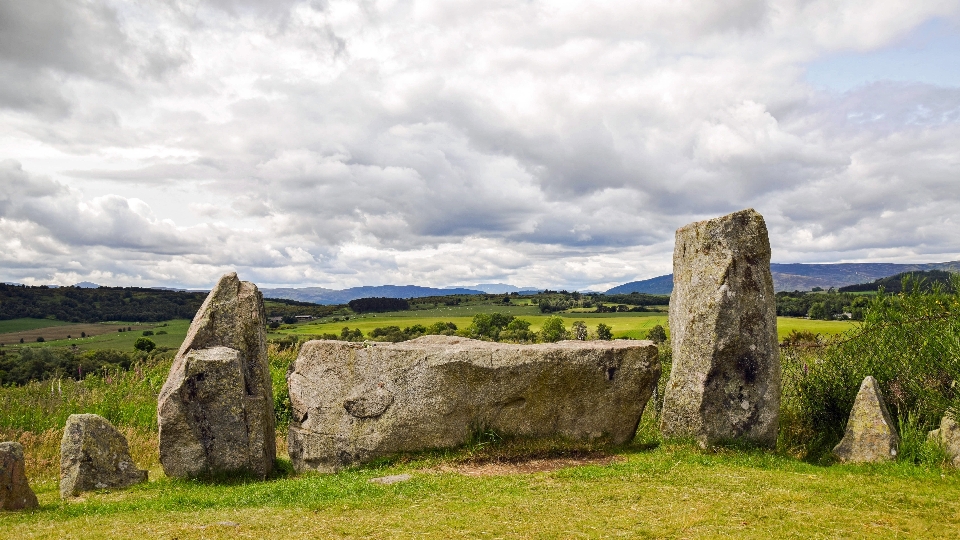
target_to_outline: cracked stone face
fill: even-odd
[[[276,455],[274,402],[266,349],[265,320],[262,296],[254,283],[240,281],[235,273],[224,275],[210,293],[194,319],[159,396],[158,407],[160,460],[166,475],[172,477],[191,477],[233,472],[248,472],[264,478],[272,469]]]
[[[363,344],[334,341],[311,341],[305,344],[287,377],[294,418],[289,430],[289,450],[295,469],[329,472],[394,453],[463,445],[480,429],[491,429],[499,433],[527,437],[563,437],[575,440],[607,440],[618,444],[633,438],[643,410],[659,379],[660,369],[656,346],[646,341],[573,341],[536,345],[515,345],[444,336],[429,336],[398,344]]]
[[[763,217],[751,209],[710,220],[689,224],[677,230],[674,256],[674,286],[669,309],[673,365],[665,393],[661,430],[666,436],[696,438],[703,446],[741,440],[768,446],[776,444],[780,395],[780,369],[777,337],[775,299],[770,271],[770,246]]]

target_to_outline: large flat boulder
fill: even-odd
[[[899,448],[899,440],[890,415],[876,381],[872,376],[867,376],[862,382],[847,422],[844,436],[840,443],[832,451],[842,462],[859,463],[879,462],[895,460]]]
[[[147,471],[139,469],[131,458],[127,440],[107,419],[95,414],[75,414],[68,417],[64,430],[61,446],[60,467],[61,471],[60,492],[62,498],[74,497],[83,492],[104,489],[122,489],[138,483],[147,482]]]
[[[573,440],[600,440],[619,444],[633,439],[643,410],[660,376],[657,347],[647,341],[565,341],[551,344],[514,345],[447,336],[430,336],[395,344],[364,344],[335,341],[310,341],[305,344],[287,376],[293,416],[289,432],[289,450],[295,469],[329,472],[398,452],[455,447],[466,443],[477,430],[490,429],[505,435],[539,438],[561,437]]]
[[[271,472],[276,455],[274,403],[266,349],[265,322],[262,295],[254,284],[240,281],[234,272],[221,277],[194,318],[186,338],[175,359],[159,397],[158,414],[160,429],[160,460],[166,475],[172,477],[194,477],[236,472],[247,472],[263,477]]]
[[[674,254],[674,285],[669,308],[673,366],[665,394],[660,430],[668,437],[694,437],[703,446],[740,441],[773,447],[776,443],[780,397],[780,371],[775,300],[770,265],[771,253],[767,230],[762,216],[751,208],[718,218],[689,224],[677,230]]]
[[[16,442],[1,442],[0,447],[0,511],[29,509],[38,507],[38,501],[28,482],[25,472],[25,460],[22,445]]]

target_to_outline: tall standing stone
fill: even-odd
[[[18,510],[36,508],[38,504],[38,500],[28,483],[25,473],[25,460],[22,445],[16,442],[2,442],[0,446],[0,511],[7,510]]]
[[[666,436],[695,438],[701,445],[740,441],[774,447],[777,437],[780,396],[780,371],[775,300],[770,264],[771,253],[767,230],[762,216],[751,208],[718,218],[689,224],[677,230],[673,262],[674,286],[670,301],[669,317],[674,365],[665,392],[661,429]]]
[[[271,472],[276,453],[274,403],[266,349],[265,320],[262,295],[253,283],[240,281],[234,272],[222,276],[199,310],[175,359],[159,397],[158,412],[160,431],[160,460],[166,475],[172,477],[190,477],[235,472],[247,472],[263,477]]]
[[[862,382],[850,414],[843,439],[832,451],[843,462],[861,463],[889,461],[895,459],[899,449],[899,438],[893,426],[892,420],[876,381],[872,376],[867,376]]]
[[[103,489],[122,489],[138,483],[147,482],[147,471],[139,469],[131,458],[127,440],[107,419],[95,414],[73,414],[68,417],[64,430],[61,446],[60,467],[61,471],[60,492],[62,498],[77,496],[82,492]]]

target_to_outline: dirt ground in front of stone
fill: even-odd
[[[498,476],[556,471],[561,469],[586,465],[606,465],[626,461],[622,456],[592,455],[594,456],[532,459],[504,462],[468,463],[460,463],[446,464],[426,470],[426,471],[444,473],[453,472],[468,476]]]

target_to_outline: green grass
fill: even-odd
[[[67,325],[71,323],[50,319],[20,318],[18,319],[0,320],[0,334],[30,330]]]
[[[157,323],[142,325],[135,323],[109,323],[110,326],[130,326],[132,331],[119,332],[115,331],[95,336],[83,338],[75,337],[71,339],[49,340],[42,343],[30,342],[23,345],[34,347],[69,347],[76,346],[81,350],[114,349],[129,351],[133,351],[133,345],[137,338],[142,337],[142,331],[149,328],[155,334],[147,337],[156,343],[158,347],[168,347],[174,349],[178,349],[184,340],[191,321],[184,319],[180,319]],[[156,334],[161,331],[165,330],[166,334]]]
[[[90,493],[78,501],[60,502],[55,483],[44,483],[37,492],[42,505],[38,511],[0,514],[0,537],[7,538],[366,538],[608,538],[691,538],[698,537],[791,538],[883,537],[942,538],[960,535],[960,474],[902,464],[818,467],[768,453],[744,451],[708,452],[680,444],[667,444],[654,448],[637,444],[614,450],[621,460],[607,465],[587,465],[544,472],[495,476],[471,476],[438,470],[441,462],[457,462],[457,452],[441,460],[424,458],[384,467],[368,466],[330,475],[306,474],[262,482],[240,480],[223,485],[158,478],[126,491]],[[369,478],[397,473],[412,473],[411,481],[385,486],[370,484]]]

